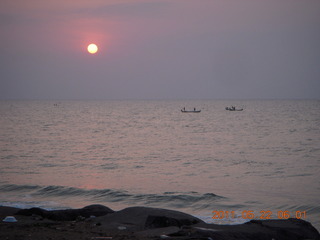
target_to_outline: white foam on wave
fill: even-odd
[[[250,220],[244,219],[240,216],[236,216],[233,218],[215,219],[212,218],[212,216],[198,216],[196,215],[194,216],[202,220],[207,223],[212,224],[230,225],[234,225],[241,224],[248,222]]]

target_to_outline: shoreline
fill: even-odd
[[[51,239],[81,239],[86,240],[111,239],[115,240],[136,239],[182,239],[208,239],[221,240],[244,239],[280,239],[284,240],[305,239],[320,239],[320,234],[310,223],[304,220],[293,219],[281,220],[252,220],[244,224],[228,225],[209,224],[194,216],[177,211],[159,208],[141,207],[129,207],[119,211],[115,211],[103,205],[92,205],[77,209],[56,210],[50,211],[39,208],[23,209],[0,206],[0,239],[30,239],[34,240]],[[13,216],[18,222],[2,222],[8,216]]]

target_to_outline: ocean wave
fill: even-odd
[[[5,185],[0,185],[0,191],[3,192],[7,192],[22,191],[26,191],[35,190],[41,188],[40,186],[34,185],[24,185],[8,184],[3,184]]]
[[[137,205],[156,206],[176,208],[183,208],[204,209],[225,197],[210,193],[186,192],[175,192],[153,193],[133,193],[125,190],[109,189],[85,189],[72,187],[58,186],[21,185],[11,184],[0,185],[0,192],[18,196],[20,194],[27,195],[33,199],[52,199],[53,201],[57,198],[73,198],[82,199],[86,202],[92,202],[107,203],[120,202],[127,205]],[[4,201],[0,198],[2,202]]]

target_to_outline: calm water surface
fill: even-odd
[[[0,205],[27,207],[37,206],[53,209],[72,207],[81,207],[94,203],[100,203],[117,210],[130,206],[141,205],[174,209],[210,219],[213,210],[236,211],[237,217],[233,219],[222,218],[218,223],[235,223],[245,221],[242,217],[242,211],[253,210],[257,217],[261,216],[260,211],[272,211],[272,217],[277,219],[277,211],[288,211],[294,218],[296,211],[306,211],[306,219],[320,230],[320,208],[319,204],[320,188],[320,101],[219,101],[201,100],[195,101],[6,101],[0,102]],[[230,105],[244,107],[244,111],[238,112],[225,111],[225,107]],[[202,109],[201,113],[181,113],[182,107]]]

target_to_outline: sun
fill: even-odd
[[[96,44],[92,43],[88,45],[87,49],[89,53],[94,54],[98,51],[98,48]]]

